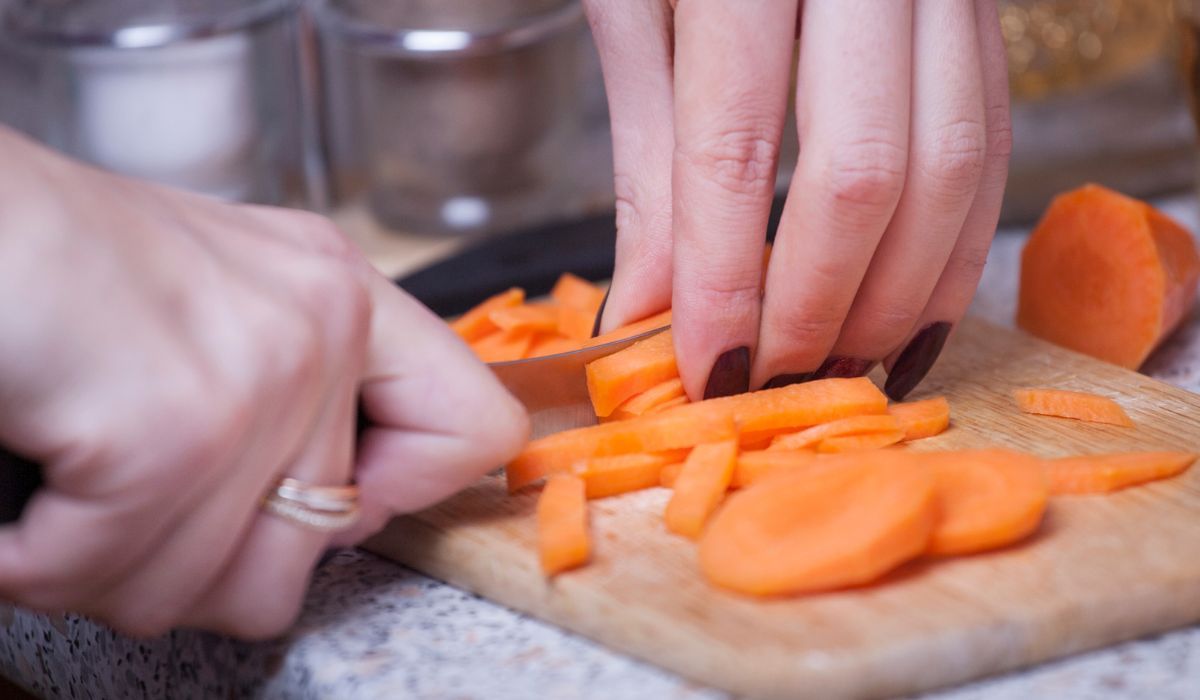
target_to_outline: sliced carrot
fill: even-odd
[[[740,431],[788,430],[811,425],[850,415],[886,412],[886,398],[870,380],[861,377],[852,379],[832,378],[694,403],[635,418],[561,432],[532,441],[507,467],[509,489],[516,490],[549,474],[563,471],[587,457],[682,448],[732,438]]]
[[[587,389],[597,417],[606,417],[625,401],[663,382],[678,377],[672,335],[668,330],[637,342],[624,349],[586,364]]]
[[[868,450],[875,450],[899,443],[905,439],[905,433],[898,430],[893,431],[852,435],[833,436],[821,440],[817,447],[817,452],[826,453],[858,452]]]
[[[675,482],[683,467],[683,462],[675,462],[664,466],[660,472],[659,481],[659,485],[666,488],[673,488]]]
[[[558,325],[556,308],[550,306],[537,304],[525,304],[517,306],[495,309],[489,313],[488,318],[496,326],[502,330],[513,332],[524,330],[543,333],[556,332]]]
[[[644,415],[659,413],[690,403],[686,395],[671,399],[650,408],[645,411]]]
[[[1055,198],[1023,249],[1017,323],[1023,329],[1046,340],[1131,369],[1139,367],[1158,344],[1186,317],[1194,302],[1200,271],[1200,257],[1189,231],[1145,203],[1091,183]]]
[[[817,425],[798,432],[785,434],[774,437],[768,449],[775,450],[789,450],[802,449],[815,445],[828,438],[842,436],[889,432],[893,432],[899,429],[899,423],[895,417],[885,414],[852,416]]]
[[[587,509],[584,481],[576,475],[558,474],[548,479],[537,505],[537,525],[539,554],[542,571],[548,576],[586,563],[590,555],[590,541],[587,522]]]
[[[571,273],[563,273],[556,282],[550,293],[551,298],[560,306],[590,313],[593,321],[604,297],[605,291],[596,285]]]
[[[1036,389],[1019,389],[1014,392],[1014,397],[1021,410],[1026,413],[1062,417],[1085,421],[1132,427],[1133,423],[1118,403],[1106,397],[1080,392],[1052,389]]]
[[[699,537],[709,516],[722,500],[729,486],[737,459],[738,445],[736,439],[717,443],[708,443],[696,446],[686,460],[673,486],[673,493],[665,511],[664,518],[668,530],[693,539]]]
[[[751,451],[757,451],[766,450],[774,440],[781,434],[792,434],[792,431],[784,433],[772,430],[770,431],[742,433],[739,438],[739,444],[742,450]]]
[[[905,441],[935,436],[946,430],[950,421],[950,408],[946,398],[940,396],[924,400],[894,404],[889,407],[888,412],[898,420],[899,429],[905,433]]]
[[[556,329],[562,336],[581,342],[590,340],[595,318],[594,313],[566,306],[557,306],[556,311]]]
[[[1142,452],[1093,455],[1044,460],[1043,464],[1052,495],[1106,493],[1142,483],[1174,476],[1188,469],[1196,458],[1196,454],[1184,452]]]
[[[498,309],[515,307],[523,303],[525,297],[524,290],[517,288],[512,288],[491,297],[465,313],[450,324],[452,329],[468,343],[481,339],[498,328],[489,318],[491,312]]]
[[[700,566],[707,579],[716,585],[747,594],[763,596],[822,591],[870,582],[925,550],[936,520],[934,481],[930,471],[913,467],[912,456],[900,451],[865,452],[857,466],[813,472],[803,469],[776,475],[730,496],[708,525],[700,544]]]
[[[536,334],[527,352],[526,357],[541,357],[578,350],[581,346],[580,342],[554,334]]]
[[[591,339],[585,343],[585,347],[592,347],[614,341],[632,337],[651,331],[663,328],[670,325],[672,313],[670,309],[644,319],[627,325]]]
[[[588,460],[576,472],[586,483],[586,494],[589,499],[601,498],[658,486],[660,485],[660,473],[667,464],[672,462],[673,455],[657,453],[637,453],[602,457],[594,457]]]
[[[536,333],[529,330],[520,330],[515,332],[497,331],[471,344],[472,349],[482,362],[489,363],[510,361],[524,358],[528,355]]]
[[[1040,459],[1008,450],[993,449],[921,453],[922,463],[932,468],[935,476],[938,508],[938,518],[927,552],[934,555],[961,555],[1001,547],[1025,538],[1037,529],[1047,505],[1048,491]]]
[[[766,476],[779,470],[793,469],[811,464],[817,457],[816,452],[809,450],[759,450],[757,451],[743,451],[739,455],[730,486],[734,488],[744,488]]]
[[[681,378],[675,377],[658,384],[630,398],[623,403],[613,412],[614,417],[618,415],[621,419],[639,416],[648,412],[652,409],[667,402],[681,397],[685,399],[682,403],[686,403],[686,399]]]

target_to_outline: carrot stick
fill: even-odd
[[[1196,454],[1183,452],[1144,452],[1140,453],[1123,453],[1083,456],[1044,460],[1043,464],[1052,495],[1106,493],[1155,480],[1171,477],[1181,473],[1189,468],[1196,458]]]
[[[898,443],[904,440],[905,433],[898,430],[893,431],[855,435],[846,435],[829,437],[822,440],[817,447],[817,451],[821,453],[831,453],[854,452],[884,448]]]
[[[609,415],[626,400],[663,382],[678,377],[672,337],[669,330],[636,342],[627,348],[589,363],[585,367],[588,392],[597,416],[602,418]]]
[[[465,313],[450,324],[452,329],[462,338],[469,343],[480,339],[498,329],[489,317],[492,311],[502,308],[508,308],[517,306],[523,303],[525,297],[524,290],[517,288],[511,288],[488,299]]]
[[[541,357],[578,350],[581,346],[580,342],[555,334],[539,334],[534,336],[532,343],[525,357]]]
[[[487,363],[511,361],[524,358],[528,355],[534,339],[535,333],[529,330],[510,331],[497,331],[469,345],[481,361]]]
[[[537,522],[538,544],[541,567],[544,573],[549,576],[583,564],[588,560],[590,552],[590,539],[588,531],[584,481],[577,476],[565,474],[557,474],[548,479],[537,505]]]
[[[852,416],[817,425],[798,432],[780,435],[773,438],[768,450],[792,450],[806,448],[817,444],[827,438],[850,435],[859,435],[875,433],[893,432],[900,428],[896,418],[890,415],[868,415]]]
[[[887,411],[896,418],[900,430],[904,432],[906,441],[934,436],[941,433],[949,426],[950,418],[949,404],[945,397],[937,397],[918,401],[894,404]]]
[[[1131,369],[1139,367],[1159,343],[1184,319],[1194,302],[1200,270],[1200,258],[1191,235],[1178,224],[1146,204],[1095,184],[1056,197],[1023,249],[1017,323],[1022,329],[1046,340]]]
[[[569,308],[591,314],[593,323],[596,314],[603,300],[605,293],[603,289],[571,273],[563,273],[556,282],[550,293],[551,298],[560,306]],[[589,336],[591,329],[589,325]]]
[[[513,332],[525,330],[546,333],[557,331],[558,321],[556,309],[550,306],[533,304],[522,305],[495,309],[489,313],[488,318],[496,326],[502,330]]]
[[[1121,406],[1111,399],[1097,395],[1080,392],[1052,389],[1019,389],[1014,392],[1014,397],[1020,409],[1026,413],[1062,417],[1085,421],[1132,427],[1133,423]]]
[[[771,450],[743,451],[739,455],[730,485],[733,488],[744,488],[766,476],[779,470],[793,469],[811,464],[818,456],[813,450]]]
[[[674,492],[667,506],[664,517],[667,528],[671,531],[693,539],[699,536],[709,516],[722,499],[729,485],[737,459],[738,447],[736,439],[717,443],[709,443],[696,446],[687,458],[673,486]]]
[[[672,311],[669,309],[660,313],[639,321],[600,335],[586,342],[584,347],[592,347],[610,342],[636,336],[651,331],[663,328],[670,325]]]
[[[927,552],[934,555],[953,555],[968,554],[1004,546],[1024,538],[1038,527],[1047,504],[1048,490],[1039,458],[1007,450],[994,449],[921,453],[922,462],[932,468],[935,476],[938,508],[938,518]]]
[[[925,550],[936,519],[934,482],[930,470],[915,468],[912,456],[900,451],[879,451],[863,454],[857,466],[813,472],[804,469],[779,474],[731,495],[709,524],[700,543],[700,566],[707,579],[716,585],[750,595],[767,596],[828,590],[870,582]]]
[[[683,467],[683,462],[675,462],[664,466],[660,472],[659,481],[659,485],[666,488],[673,488],[674,485]]]
[[[590,340],[595,318],[594,313],[566,306],[558,306],[556,310],[556,330],[563,336],[581,342]]]
[[[634,417],[642,415],[667,402],[681,397],[685,399],[682,403],[686,403],[686,399],[681,378],[675,377],[658,384],[630,398],[620,405],[612,414],[622,419]]]
[[[586,483],[586,494],[589,499],[601,498],[658,486],[660,485],[660,471],[670,463],[678,463],[677,459],[672,459],[675,455],[660,453],[637,453],[591,458],[585,462],[583,468],[576,472]]]
[[[685,405],[689,403],[687,396],[683,395],[663,402],[646,410],[643,415],[648,415],[663,412],[679,406]]]

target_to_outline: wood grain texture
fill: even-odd
[[[920,691],[959,682],[1200,620],[1200,468],[1180,477],[1108,496],[1055,499],[1038,534],[1026,544],[986,555],[909,564],[887,578],[886,584],[789,600],[752,600],[711,588],[699,576],[694,543],[666,532],[661,516],[669,492],[658,489],[592,502],[594,557],[592,565],[546,582],[538,570],[533,517],[536,491],[507,496],[502,478],[493,476],[430,510],[396,520],[367,547],[446,581],[707,684],[755,697],[876,697]],[[964,321],[941,361],[913,398],[946,394],[952,403],[952,429],[920,444],[921,450],[1002,445],[1049,456],[1133,449],[1200,449],[1200,396],[979,321]],[[1132,429],[1020,414],[1010,395],[1012,388],[1044,386],[1095,392],[1120,401],[1137,425]]]

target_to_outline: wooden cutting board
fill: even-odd
[[[698,574],[695,544],[665,532],[661,517],[669,492],[658,489],[592,502],[593,564],[547,582],[539,572],[535,551],[535,490],[508,497],[502,478],[493,476],[425,512],[398,519],[368,547],[435,577],[576,632],[700,682],[753,697],[875,697],[914,692],[952,684],[1200,620],[1200,466],[1180,477],[1106,497],[1055,498],[1039,533],[1027,544],[985,555],[906,565],[882,585],[787,600],[756,601],[711,588]],[[954,412],[951,430],[921,445],[932,449],[1002,445],[1046,455],[1141,449],[1200,449],[1200,396],[979,321],[967,320],[954,337],[937,367],[914,397],[947,394]],[[1019,414],[1010,397],[1011,388],[1045,386],[1092,391],[1118,399],[1138,425],[1131,429]]]

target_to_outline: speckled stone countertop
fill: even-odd
[[[509,698],[690,699],[727,697],[543,623],[429,579],[410,570],[362,552],[344,550],[329,558],[316,570],[302,617],[286,638],[270,643],[244,643],[209,634],[182,631],[150,641],[134,641],[76,616],[48,616],[0,607],[0,672],[40,696],[57,698],[194,697],[334,698],[417,698],[505,700]],[[931,700],[973,700],[1135,698],[1194,700],[1200,697],[1200,625],[928,695]],[[1003,232],[996,242],[973,312],[1005,325],[1012,319],[1021,232]],[[1200,311],[1146,365],[1149,374],[1193,391],[1200,391]],[[1164,202],[1164,209],[1195,230],[1200,219],[1191,197]]]

